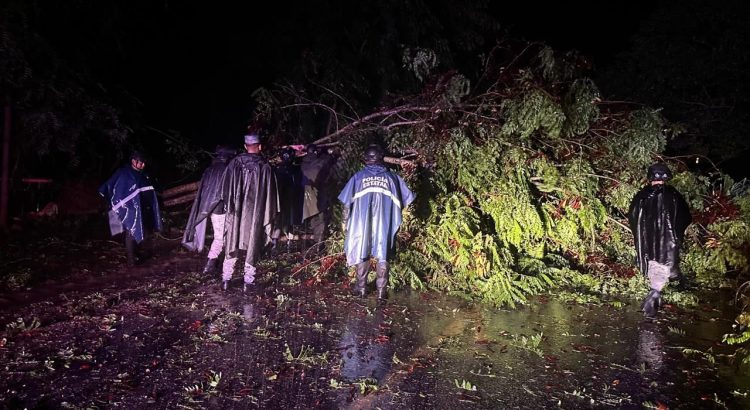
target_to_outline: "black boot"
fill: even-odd
[[[651,289],[642,304],[641,308],[645,316],[651,318],[655,317],[657,313],[661,303],[660,292],[654,289]]]
[[[228,287],[229,280],[228,282],[228,280],[224,280],[223,282],[222,280],[222,289],[223,291],[227,291]]]
[[[137,265],[138,260],[136,256],[136,243],[135,239],[129,231],[125,229],[124,235],[125,235],[124,239],[126,251],[127,261],[127,267],[133,267]]]
[[[215,270],[217,266],[218,260],[218,258],[209,258],[206,263],[205,267],[203,269],[202,273],[207,274],[213,273]]]
[[[381,261],[377,263],[376,271],[377,277],[376,281],[377,291],[377,298],[379,302],[384,302],[387,297],[386,288],[389,278],[389,263],[386,261]]]
[[[361,262],[356,265],[356,282],[351,291],[352,295],[357,296],[364,297],[366,293],[366,285],[370,262],[368,261]]]

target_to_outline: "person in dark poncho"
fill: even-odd
[[[673,280],[682,283],[683,277],[679,269],[680,249],[686,229],[691,222],[691,217],[688,206],[682,195],[673,187],[665,183],[673,176],[666,164],[656,163],[649,167],[647,173],[649,184],[635,195],[630,205],[628,216],[630,227],[633,234],[636,251],[636,261],[639,269],[649,280],[651,289],[643,303],[642,310],[647,317],[654,317],[660,306],[661,291],[668,281]]]
[[[251,134],[244,137],[246,153],[239,154],[229,162],[222,181],[222,198],[226,206],[225,225],[225,258],[222,268],[222,287],[226,290],[241,251],[246,251],[243,273],[244,290],[255,281],[256,263],[260,260],[261,254],[266,245],[270,243],[273,226],[279,207],[276,178],[270,165],[260,154],[262,147],[259,135]]]
[[[303,200],[302,175],[300,167],[296,160],[297,155],[295,149],[291,147],[286,147],[281,152],[280,159],[280,163],[273,168],[277,179],[280,205],[280,211],[277,216],[278,220],[274,227],[274,231],[272,235],[272,239],[275,249],[277,240],[283,235],[286,236],[288,246],[290,245],[294,230],[302,223],[302,204]]]
[[[384,153],[379,145],[371,145],[365,151],[364,157],[365,167],[350,178],[338,197],[344,208],[344,222],[346,234],[344,248],[348,266],[356,266],[356,282],[352,290],[355,295],[364,296],[371,256],[377,260],[376,271],[377,298],[381,301],[385,298],[389,272],[389,261],[393,256],[396,234],[402,222],[402,212],[414,199],[414,195],[401,177],[386,168],[383,161]]]
[[[306,154],[303,158],[300,166],[303,175],[304,197],[302,211],[302,219],[308,229],[312,231],[313,239],[318,251],[323,249],[322,242],[325,236],[327,227],[330,221],[330,195],[328,181],[337,158],[325,149],[310,143],[306,148]]]
[[[222,145],[216,147],[212,163],[204,172],[200,181],[197,195],[193,203],[188,219],[182,242],[183,246],[190,251],[201,252],[204,248],[207,224],[210,219],[213,232],[213,239],[207,255],[207,261],[202,273],[211,273],[216,269],[218,258],[223,248],[224,238],[225,207],[221,197],[221,184],[224,172],[228,163],[236,154],[236,150]]]
[[[146,157],[141,153],[135,150],[130,157],[130,163],[120,168],[99,188],[98,193],[107,200],[109,208],[109,222],[111,234],[116,235],[124,232],[124,238],[128,267],[134,267],[137,262],[136,249],[138,244],[144,240],[148,230],[160,231],[162,227],[159,205],[151,178],[143,170],[146,164]]]

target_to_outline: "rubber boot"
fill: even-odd
[[[351,291],[352,295],[357,296],[364,297],[366,293],[366,283],[370,264],[369,260],[360,263],[356,265],[356,282],[354,286]]]
[[[243,280],[243,293],[250,289],[255,282],[255,277],[257,273],[256,267],[250,264],[245,263],[244,267]]]
[[[136,266],[137,262],[136,251],[136,242],[134,237],[130,233],[127,229],[124,234],[125,234],[125,244],[127,260],[127,266],[132,267]]]
[[[202,273],[207,274],[213,273],[215,270],[217,266],[218,260],[218,258],[211,258],[209,259],[208,259],[204,268],[203,269]]]
[[[387,297],[386,288],[388,283],[389,277],[389,263],[386,261],[381,261],[377,263],[376,271],[377,277],[376,281],[377,291],[377,298],[379,302],[384,302]]]
[[[660,307],[661,301],[660,292],[652,288],[646,297],[641,306],[642,311],[646,317],[651,318],[655,317]]]

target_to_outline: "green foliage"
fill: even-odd
[[[406,67],[425,85],[420,94],[399,97],[396,104],[366,116],[336,117],[336,130],[348,127],[345,133],[330,134],[325,140],[336,139],[342,153],[336,173],[342,181],[360,167],[361,147],[374,139],[385,142],[389,152],[410,162],[401,168],[417,197],[399,233],[399,253],[393,265],[392,284],[417,288],[425,286],[499,305],[514,306],[528,302],[528,297],[563,284],[584,295],[620,295],[641,297],[648,289],[642,275],[635,274],[633,242],[626,217],[632,198],[644,184],[646,168],[656,160],[666,161],[676,174],[672,182],[688,201],[695,220],[684,241],[682,270],[703,284],[718,284],[726,280],[727,273],[747,271],[749,264],[744,252],[750,240],[750,204],[744,184],[735,184],[718,173],[703,175],[687,171],[684,163],[664,156],[667,139],[678,127],[668,122],[657,109],[618,104],[602,105],[598,87],[587,77],[576,78],[577,55],[557,56],[550,48],[528,46],[528,53],[505,61],[495,55],[487,57],[488,69],[477,82],[451,71],[439,76],[431,74],[442,57],[436,49],[435,58],[425,48],[412,46],[404,51]],[[692,296],[667,289],[666,298],[685,306],[696,302]],[[259,107],[278,107],[282,98],[262,92]],[[325,102],[330,109],[340,90],[333,87]],[[306,96],[294,92],[294,101],[282,103],[304,103]]]
[[[436,53],[432,50],[417,47],[415,48],[406,47],[403,52],[402,57],[402,61],[403,67],[414,74],[420,81],[424,81],[427,76],[438,66],[438,59]]]
[[[723,338],[723,342],[728,344],[733,345],[743,344],[750,341],[750,312],[742,312],[735,320],[736,324],[733,326],[742,330],[738,333],[725,334]]]
[[[505,122],[502,128],[502,134],[510,136],[517,136],[522,139],[526,139],[536,132],[540,132],[542,136],[554,139],[560,136],[565,119],[565,114],[559,104],[554,101],[549,94],[540,89],[533,88],[514,99],[503,101],[502,106],[504,112]]]
[[[600,97],[599,91],[591,79],[581,79],[574,81],[563,101],[563,108],[566,116],[563,128],[564,135],[573,136],[584,134],[592,123],[599,117],[599,110],[596,104]]]
[[[704,202],[710,187],[710,181],[709,177],[688,172],[677,172],[669,183],[679,190],[692,209],[703,210]]]
[[[741,217],[745,223],[750,224],[750,189],[748,189],[749,181],[746,179],[741,180],[743,181],[738,182],[731,187],[729,193],[733,203],[739,207]]]
[[[638,171],[642,172],[652,163],[654,154],[663,152],[666,145],[666,138],[662,131],[664,120],[658,111],[645,108],[631,112],[627,123],[617,130],[617,137],[608,139],[605,144],[611,155],[607,157],[615,164]]]
[[[750,266],[745,249],[746,244],[750,243],[750,226],[744,221],[735,219],[735,220],[722,221],[711,224],[706,227],[707,233],[704,243],[690,246],[685,254],[681,265],[686,272],[693,274],[698,282],[705,285],[714,286],[722,285],[725,281],[725,273],[732,271],[747,271]]]
[[[625,216],[629,210],[630,204],[635,195],[639,191],[640,187],[623,181],[624,182],[617,182],[607,190],[603,198],[605,203],[614,211],[618,211],[621,215]]]

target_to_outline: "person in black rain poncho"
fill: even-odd
[[[371,145],[365,151],[364,157],[365,167],[350,178],[338,197],[344,208],[344,222],[346,234],[344,248],[348,266],[356,266],[356,282],[352,290],[355,295],[364,296],[367,276],[371,257],[377,258],[376,273],[377,298],[382,301],[385,297],[386,286],[388,282],[389,268],[389,261],[393,256],[396,234],[402,222],[402,211],[414,200],[414,196],[402,178],[386,168],[383,161],[384,155],[382,148],[377,145]]]
[[[207,255],[207,261],[202,273],[211,273],[216,269],[218,257],[223,249],[224,239],[225,207],[224,203],[221,199],[221,184],[224,172],[229,161],[237,154],[235,149],[221,145],[216,147],[212,163],[204,172],[200,181],[197,195],[193,203],[184,234],[182,244],[188,251],[201,252],[204,248],[207,224],[210,219],[213,232],[213,239]]]
[[[628,218],[636,250],[636,262],[640,270],[649,280],[651,289],[643,303],[642,310],[646,316],[653,317],[659,309],[661,290],[670,279],[683,283],[683,277],[679,269],[679,254],[685,231],[691,221],[689,207],[681,194],[673,187],[665,183],[673,176],[666,164],[656,163],[648,168],[647,175],[649,184],[638,192],[631,201]]]
[[[275,225],[272,239],[275,249],[277,240],[284,234],[289,247],[295,228],[302,224],[303,192],[301,166],[296,162],[297,154],[297,150],[293,147],[286,147],[281,152],[280,159],[280,163],[273,168],[277,179],[281,209],[277,217],[278,219]]]
[[[323,250],[322,241],[325,236],[327,227],[330,221],[330,196],[329,187],[327,183],[336,160],[336,157],[323,148],[310,143],[305,149],[306,153],[301,162],[302,179],[304,199],[302,209],[302,220],[312,232],[314,241],[318,251]]]
[[[127,258],[127,266],[132,267],[137,264],[136,248],[145,238],[148,230],[160,231],[162,227],[159,206],[155,190],[150,177],[143,170],[146,164],[146,157],[140,151],[133,151],[130,157],[130,163],[120,168],[98,189],[98,193],[107,200],[109,208],[109,223],[112,236],[123,232]]]
[[[244,136],[246,153],[239,154],[229,162],[222,181],[222,198],[226,206],[225,225],[225,258],[222,268],[222,286],[226,291],[241,250],[247,250],[244,265],[244,290],[254,282],[256,270],[255,264],[259,261],[262,252],[266,245],[270,243],[273,226],[279,207],[276,178],[270,165],[260,154],[262,147],[259,136],[254,134]]]

